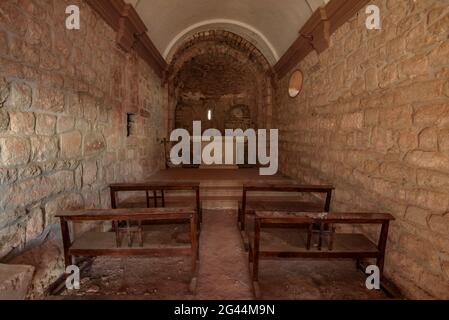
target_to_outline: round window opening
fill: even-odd
[[[298,96],[302,89],[303,83],[303,73],[299,70],[295,70],[292,74],[290,78],[288,91],[290,98],[294,98]]]

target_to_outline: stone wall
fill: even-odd
[[[230,125],[246,128],[265,128],[271,124],[272,94],[271,80],[272,70],[266,59],[254,45],[234,33],[222,30],[211,30],[198,33],[187,39],[178,49],[173,56],[170,62],[168,73],[169,100],[169,129],[177,127],[190,129],[194,120],[202,121],[203,129],[216,128],[223,132]],[[239,120],[239,113],[235,108],[240,105],[247,106],[248,112],[244,112]],[[213,120],[208,122],[207,113],[210,108],[213,113]]]
[[[232,116],[231,112],[234,106],[241,104],[248,106],[249,114],[249,119],[242,119],[241,125],[248,124],[243,120],[249,120],[249,127],[257,128],[258,113],[261,108],[262,97],[260,74],[249,67],[247,61],[241,61],[230,55],[212,52],[206,55],[199,56],[185,64],[176,77],[176,84],[179,94],[176,110],[176,128],[183,128],[191,130],[193,121],[201,121],[203,129],[215,128],[224,133],[224,129],[229,129],[226,125],[226,120]],[[212,110],[212,120],[207,120],[208,110]]]
[[[115,33],[83,0],[2,0],[0,4],[0,260],[34,264],[37,268],[32,295],[37,296],[62,273],[60,241],[50,241],[59,234],[54,216],[57,211],[65,209],[110,207],[108,183],[139,180],[159,169],[163,163],[162,148],[158,141],[165,133],[165,114],[162,109],[163,97],[161,82],[147,64],[134,55],[121,52],[115,45]],[[78,4],[81,10],[81,31],[65,29],[65,8],[71,4]],[[126,113],[136,114],[131,137],[127,137]]]
[[[280,167],[283,172],[306,183],[333,183],[336,187],[333,210],[358,210],[391,212],[397,219],[392,224],[387,252],[386,275],[396,283],[407,296],[414,298],[449,298],[449,58],[449,8],[447,0],[372,0],[381,9],[382,31],[365,29],[365,8],[332,36],[330,47],[321,54],[313,52],[297,66],[304,72],[305,80],[303,92],[295,100],[288,97],[288,75],[278,81],[275,98],[274,127],[280,129]]]

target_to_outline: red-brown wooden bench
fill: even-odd
[[[331,185],[304,185],[293,182],[286,183],[267,184],[257,183],[248,183],[243,185],[243,193],[242,200],[239,204],[238,215],[238,222],[246,249],[248,249],[248,236],[244,230],[248,220],[252,220],[256,211],[288,211],[315,212],[330,212],[332,193],[335,188]],[[310,224],[309,229],[309,238],[315,233],[326,234],[331,235],[332,227],[328,225],[323,226],[323,228],[318,228]],[[325,194],[324,200],[318,199],[320,198],[303,200],[299,199],[299,194]],[[282,225],[282,227],[290,227],[287,225]]]
[[[198,217],[197,221],[198,225],[198,229],[199,231],[202,220],[202,213],[200,197],[200,183],[196,182],[158,181],[148,181],[150,182],[136,183],[124,183],[110,184],[111,204],[112,208],[119,208],[120,204],[118,200],[118,193],[129,192],[145,192],[146,198],[146,207],[149,208],[153,205],[154,208],[161,207],[163,208],[167,206],[166,196],[166,192],[171,191],[194,191],[195,196],[182,202],[182,205],[188,207],[195,206]]]
[[[332,194],[334,187],[330,185],[303,185],[292,182],[292,183],[271,184],[251,183],[243,185],[243,191],[242,200],[239,205],[238,222],[242,231],[245,230],[246,215],[250,214],[252,215],[257,211],[291,211],[314,212],[329,212],[331,203]],[[313,201],[303,201],[298,198],[290,197],[286,198],[269,196],[268,193],[293,193],[297,194],[304,193],[327,194],[322,204],[319,200]],[[257,196],[250,197],[250,193],[258,193]]]
[[[198,250],[197,213],[194,208],[187,209],[179,208],[161,208],[139,209],[134,208],[130,209],[117,209],[85,210],[65,212],[58,213],[56,216],[60,218],[62,236],[64,252],[65,266],[73,265],[73,257],[119,256],[152,256],[159,257],[185,255],[190,255],[192,260],[192,276],[190,285],[190,289],[193,293],[196,289],[198,260],[199,259]],[[190,244],[180,243],[171,240],[170,243],[153,243],[143,237],[141,242],[133,242],[129,243],[118,241],[119,234],[117,228],[112,232],[87,232],[75,239],[70,234],[68,222],[109,222],[116,223],[120,221],[156,221],[159,223],[170,224],[182,222],[190,225]]]
[[[339,213],[335,212],[327,213],[257,211],[254,216],[254,223],[248,227],[249,245],[249,257],[250,269],[256,297],[260,297],[259,280],[259,270],[260,260],[265,259],[350,259],[360,260],[366,258],[375,258],[382,278],[384,266],[385,253],[388,235],[389,223],[395,218],[391,215],[384,213]],[[299,228],[305,224],[312,225],[381,225],[380,236],[377,245],[361,233],[334,233],[333,238],[333,243],[331,247],[327,239],[328,247],[311,246],[308,240],[308,233]],[[298,229],[285,230],[281,229],[276,230],[280,225],[298,226]],[[282,241],[283,237],[296,236],[294,245],[289,241]]]

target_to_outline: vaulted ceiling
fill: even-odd
[[[276,63],[298,36],[299,30],[318,7],[325,4],[328,0],[181,0],[125,0],[134,6],[148,29],[148,34],[163,57],[169,60],[177,47],[186,38],[197,32],[212,29],[222,29],[236,33],[254,44],[266,57],[272,64]]]

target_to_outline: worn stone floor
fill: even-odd
[[[239,231],[236,224],[236,213],[232,210],[205,210],[203,225],[200,241],[200,263],[196,296],[189,293],[188,288],[190,273],[190,262],[188,258],[97,258],[93,261],[92,266],[83,273],[81,281],[81,290],[74,292],[65,291],[61,294],[66,298],[74,297],[86,299],[95,298],[128,299],[134,297],[140,299],[210,299],[214,300],[229,299],[254,299],[249,274],[247,257]],[[386,295],[379,291],[368,291],[365,286],[365,276],[356,270],[355,263],[351,261],[286,261],[281,261],[262,261],[260,269],[260,286],[263,293],[263,299],[387,299]],[[178,234],[183,232],[182,226],[172,226],[172,232]]]

